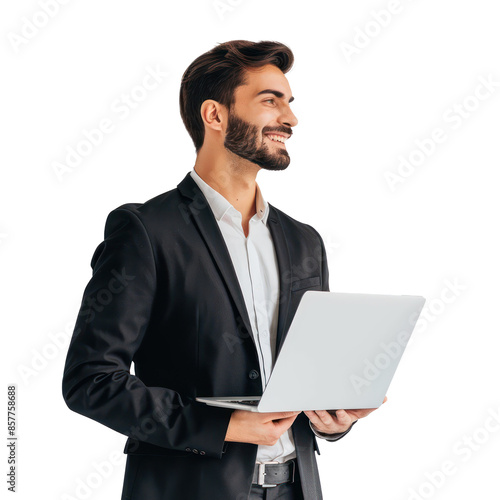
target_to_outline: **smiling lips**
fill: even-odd
[[[271,141],[276,142],[283,144],[285,143],[285,141],[290,137],[288,136],[287,136],[279,134],[266,134],[267,137],[270,138]]]

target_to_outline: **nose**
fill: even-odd
[[[294,127],[298,124],[298,120],[294,114],[288,106],[285,111],[283,113],[280,120],[281,123],[290,127]]]

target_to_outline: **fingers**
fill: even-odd
[[[333,416],[326,410],[316,410],[316,411],[312,413],[315,413],[319,419],[319,421],[325,425],[329,425],[333,423],[335,421]]]
[[[352,422],[365,417],[377,409],[378,408],[372,408],[368,409],[344,410],[345,409],[334,410],[327,410],[305,411],[304,412],[314,426],[319,429],[329,427],[337,426],[340,428],[351,425]],[[386,402],[388,398],[385,396],[382,404]]]
[[[314,424],[318,427],[323,426],[329,426],[335,423],[342,425],[351,420],[344,410],[336,410],[334,415],[326,410],[317,410],[315,411],[304,411],[313,424]]]
[[[367,416],[374,411],[378,409],[379,408],[368,408],[366,409],[346,410],[348,414],[352,417],[355,417],[356,419],[363,418]],[[388,400],[387,396],[386,395],[382,403],[383,404]]]
[[[323,422],[319,415],[314,411],[304,411],[304,412],[311,422],[311,423],[317,427],[321,426]],[[331,420],[333,421],[332,417],[330,416]]]
[[[350,411],[350,413],[355,415],[359,418],[363,418],[367,416],[371,413],[377,409],[375,408],[373,409],[362,409]]]
[[[341,431],[349,427],[352,422],[350,415],[344,410],[340,409],[335,411],[335,416],[332,415],[331,411],[324,410],[308,411],[304,411],[310,420],[313,426],[318,430],[329,434]]]
[[[349,414],[346,410],[341,409],[336,411],[336,417],[339,423],[339,424],[343,425],[347,423],[350,423],[352,419],[351,418]]]
[[[304,412],[307,414],[309,413],[316,414],[320,421],[326,425],[330,425],[332,422],[336,422],[342,425],[351,421],[350,417],[347,411],[342,409],[337,410],[318,410],[311,412]]]

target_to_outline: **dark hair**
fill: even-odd
[[[234,91],[239,86],[245,84],[246,80],[245,70],[256,68],[269,64],[276,65],[284,74],[290,70],[295,60],[291,49],[282,43],[270,41],[251,42],[244,40],[235,40],[222,43],[195,59],[184,72],[181,82],[179,101],[182,120],[195,145],[196,154],[204,143],[204,125],[200,112],[202,103],[208,99],[213,99],[229,109],[234,105]]]

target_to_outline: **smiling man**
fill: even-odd
[[[316,436],[333,442],[343,437],[357,420],[374,410],[259,413],[208,406],[196,401],[197,396],[256,396],[262,393],[300,300],[305,290],[329,290],[328,271],[323,240],[311,226],[297,221],[267,202],[255,180],[260,170],[285,170],[291,163],[286,144],[298,122],[290,106],[294,99],[286,76],[294,61],[291,49],[280,43],[237,40],[221,44],[194,60],[183,75],[180,92],[181,117],[195,145],[196,159],[193,170],[174,188],[146,202],[120,205],[107,216],[104,239],[92,257],[93,276],[87,285],[66,360],[63,379],[63,397],[71,409],[128,436],[124,452],[128,454],[121,500],[200,500],[293,499],[320,500],[322,496],[315,453],[319,453]],[[128,278],[118,293],[106,294],[108,282],[118,273]],[[87,304],[99,299],[101,305],[91,318],[85,313]],[[129,372],[133,361],[136,374]]]

